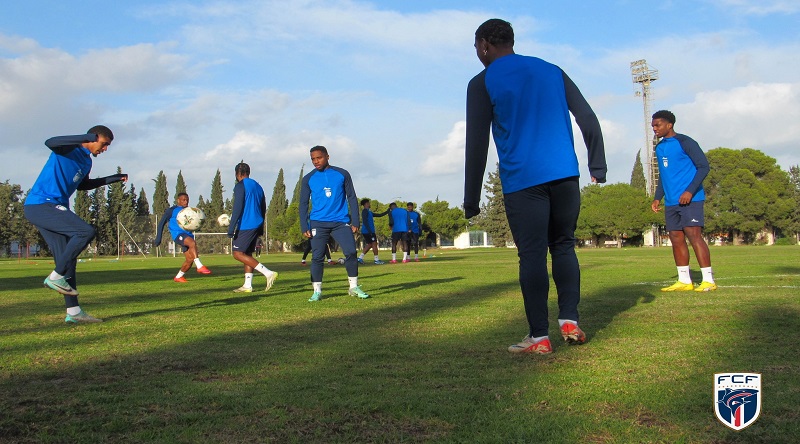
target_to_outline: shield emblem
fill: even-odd
[[[737,431],[741,430],[755,422],[760,415],[762,400],[761,373],[714,373],[714,391],[715,413],[718,420],[728,427]]]
[[[665,168],[668,167],[668,158],[666,157],[662,157],[662,163]]]

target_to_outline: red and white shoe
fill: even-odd
[[[390,261],[390,264],[396,264],[397,262],[397,260],[394,260],[394,259]]]
[[[178,283],[187,283],[188,281],[185,277],[181,276],[182,277],[175,277],[173,280]]]
[[[197,268],[197,272],[201,274],[210,274],[212,273],[210,269],[209,270],[206,266],[202,266],[199,268]]]
[[[538,341],[534,342],[533,338],[529,334],[519,343],[512,345],[508,348],[508,351],[514,353],[522,353],[545,354],[553,353],[552,346],[548,336]]]
[[[584,332],[575,324],[571,322],[566,322],[560,327],[561,333],[563,338],[568,344],[573,345],[583,344],[586,340],[586,336]]]

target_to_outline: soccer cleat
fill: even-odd
[[[81,310],[77,315],[71,315],[67,314],[65,318],[65,322],[69,324],[88,323],[99,323],[103,321],[92,316]]]
[[[356,286],[349,289],[348,292],[349,295],[355,296],[361,299],[371,298],[370,297],[370,296],[363,291],[360,286]]]
[[[713,282],[703,281],[702,283],[695,288],[694,287],[694,291],[699,292],[704,292],[713,291],[717,289],[717,285]]]
[[[514,353],[525,353],[544,354],[548,354],[552,352],[552,346],[550,340],[546,337],[536,342],[535,343],[529,334],[519,343],[512,345],[508,348],[508,351]]]
[[[385,262],[380,260],[375,260],[374,263],[376,265],[381,265],[385,264]]]
[[[209,269],[205,266],[201,266],[200,268],[197,268],[197,272],[201,274],[211,274],[211,270]]]
[[[271,275],[267,277],[267,281],[265,291],[267,291],[271,289],[274,284],[274,283],[278,276],[278,272],[272,272],[272,274]]]
[[[328,263],[330,265],[335,265],[336,263],[336,262],[332,260],[328,260],[327,264]]]
[[[358,264],[362,264],[361,265],[365,264],[364,260],[361,258],[357,258],[357,260]]]
[[[314,292],[308,301],[310,302],[314,302],[319,301],[322,299],[322,293],[320,292]]]
[[[234,293],[249,293],[253,292],[252,287],[247,287],[243,286],[233,290]]]
[[[694,285],[691,283],[683,283],[678,281],[673,284],[667,287],[661,288],[662,292],[685,291],[690,291],[694,290]]]
[[[416,257],[415,262],[420,262],[420,260],[421,259],[417,258]]]
[[[64,295],[74,296],[78,296],[79,292],[75,289],[68,283],[64,277],[56,280],[51,280],[48,275],[44,280],[44,286],[48,288],[52,289]]]
[[[390,261],[391,264],[396,264],[397,262],[397,261],[393,259],[393,260]]]
[[[178,283],[187,283],[188,281],[185,277],[181,276],[182,277],[175,277],[173,280]]]
[[[560,328],[563,339],[570,345],[583,344],[586,339],[586,335],[577,325],[570,322],[565,322]]]
[[[306,262],[306,260],[301,260],[301,265],[305,265],[303,266],[307,265]]]
[[[402,263],[406,263],[410,261],[408,259],[404,259],[403,258]]]

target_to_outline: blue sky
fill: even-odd
[[[777,159],[784,169],[800,163],[800,65],[800,1],[769,0],[625,1],[510,1],[491,3],[472,1],[188,1],[64,2],[31,0],[4,4],[0,20],[0,151],[5,161],[0,168],[0,178],[30,188],[49,152],[42,142],[53,135],[81,133],[98,122],[110,126],[117,136],[110,150],[95,160],[92,176],[112,174],[120,165],[136,187],[152,195],[152,180],[161,169],[167,174],[172,195],[178,170],[182,170],[192,199],[210,194],[210,183],[217,168],[222,172],[226,193],[233,189],[233,166],[243,159],[252,165],[253,176],[270,192],[281,167],[291,191],[302,165],[309,171],[308,149],[318,143],[329,147],[332,163],[351,171],[359,197],[424,201],[438,198],[459,206],[463,197],[464,100],[467,82],[482,69],[473,49],[474,29],[489,17],[508,19],[516,29],[516,53],[536,56],[561,66],[578,85],[601,120],[609,165],[609,182],[628,182],[637,150],[645,144],[642,104],[631,81],[630,62],[643,58],[660,73],[653,90],[653,109],[671,109],[677,116],[676,130],[694,137],[703,147],[756,148]],[[577,137],[576,149],[582,164],[582,183],[588,183],[583,142]]]

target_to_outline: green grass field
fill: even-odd
[[[659,292],[677,278],[669,248],[580,250],[583,290],[581,325],[589,337],[585,345],[568,347],[562,343],[557,329],[555,296],[551,293],[551,333],[556,352],[546,356],[513,356],[505,349],[528,333],[517,282],[515,250],[440,251],[419,263],[360,267],[361,284],[373,297],[364,301],[348,296],[344,266],[326,266],[324,301],[307,303],[311,292],[307,267],[300,267],[297,254],[261,256],[261,261],[281,274],[272,291],[238,295],[230,291],[242,284],[242,266],[228,256],[206,256],[203,261],[215,274],[204,277],[191,270],[188,285],[171,282],[182,258],[94,260],[78,264],[82,307],[106,322],[92,325],[65,326],[63,298],[40,285],[52,261],[0,261],[0,442],[160,442],[193,443],[294,442],[388,443],[411,442],[505,443],[555,442],[560,443],[751,443],[796,442],[800,432],[800,344],[800,247],[711,247],[719,290],[710,294]],[[715,418],[712,397],[714,372],[757,372],[763,375],[763,406],[757,423],[737,433]],[[265,278],[256,275],[254,285],[261,288]]]

